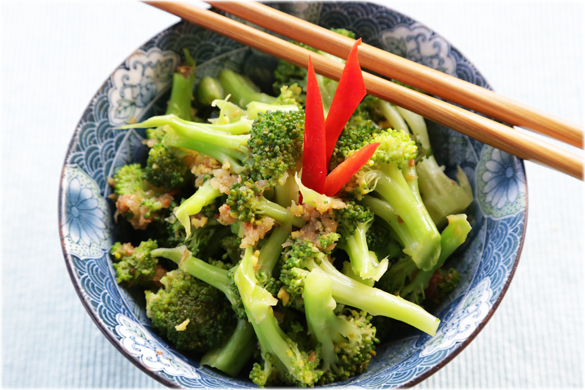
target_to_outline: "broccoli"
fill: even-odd
[[[109,182],[114,188],[114,193],[111,197],[116,203],[116,215],[121,215],[130,222],[135,229],[145,229],[150,223],[164,215],[163,210],[168,209],[173,199],[166,188],[157,188],[151,185],[144,177],[144,171],[139,164],[130,164],[121,167]]]
[[[238,319],[236,328],[233,334],[221,345],[211,350],[202,356],[200,363],[203,365],[211,366],[233,377],[237,375],[252,356],[256,347],[257,341],[255,335],[253,326],[245,319]]]
[[[224,99],[225,95],[223,88],[219,80],[210,76],[205,76],[200,82],[197,87],[197,96],[200,103],[207,106],[212,105],[212,102],[219,99]]]
[[[467,177],[459,165],[457,176],[458,184],[444,173],[444,168],[439,166],[432,152],[427,129],[425,121],[423,117],[410,111],[380,99],[368,95],[360,105],[362,112],[366,112],[384,128],[390,127],[398,130],[411,131],[419,147],[419,154],[416,166],[421,197],[432,219],[439,228],[445,225],[447,215],[456,214],[465,210],[473,200],[472,190]]]
[[[341,234],[337,247],[346,251],[349,256],[351,263],[353,272],[362,279],[372,279],[376,282],[386,272],[388,265],[388,261],[386,258],[379,262],[375,253],[369,250],[367,243],[367,233],[374,219],[374,215],[365,207],[358,204],[354,201],[348,201],[345,208],[335,210],[335,218],[338,223],[337,233]]]
[[[136,128],[158,126],[164,126],[165,136],[162,142],[167,148],[171,147],[189,149],[211,157],[222,163],[229,163],[232,171],[238,173],[244,170],[243,162],[248,156],[247,142],[250,136],[242,133],[248,132],[251,128],[251,121],[243,118],[236,122],[223,125],[207,124],[186,121],[174,115],[166,115],[152,117],[141,123],[122,126],[122,128]]]
[[[279,326],[272,308],[278,301],[265,289],[258,284],[254,269],[257,258],[253,254],[252,248],[247,248],[244,257],[235,272],[234,279],[242,298],[248,319],[254,328],[256,335],[259,340],[264,367],[257,363],[255,363],[249,378],[259,386],[271,385],[277,380],[290,384],[302,386],[313,386],[320,378],[321,372],[316,369],[318,365],[318,357],[314,351],[310,352],[300,350],[298,344],[285,334]]]
[[[155,186],[160,187],[165,187],[171,189],[179,189],[188,183],[193,181],[194,179],[185,160],[185,154],[168,148],[161,143],[157,143],[149,150],[149,154],[145,171],[146,177],[149,182]]]
[[[473,201],[473,193],[468,179],[460,166],[457,166],[458,171],[456,176],[459,184],[447,176],[444,172],[444,167],[439,166],[433,154],[431,153],[427,157],[418,162],[416,166],[421,197],[430,215],[437,226],[441,227],[447,223],[447,216],[463,212]],[[431,146],[425,121],[423,117],[400,107],[396,107],[399,112],[409,125],[412,132],[424,149],[431,150]]]
[[[384,258],[393,259],[400,256],[402,252],[402,248],[398,242],[393,236],[395,233],[388,227],[382,226],[383,222],[378,222],[375,220],[366,233],[366,237],[368,248],[374,252],[375,252],[378,258]]]
[[[392,228],[399,238],[406,254],[410,255],[420,269],[427,270],[433,267],[436,263],[440,253],[440,234],[420,198],[413,166],[417,151],[415,144],[406,132],[393,130],[385,130],[381,132],[368,126],[363,126],[355,132],[343,131],[334,152],[337,157],[347,157],[352,151],[356,151],[367,144],[374,143],[380,144],[371,159],[356,175],[364,178],[362,192],[374,191],[381,199],[364,196],[362,201],[372,212],[385,220]]]
[[[114,262],[113,266],[116,272],[116,281],[120,284],[124,283],[130,287],[136,285],[151,287],[153,284],[161,286],[159,282],[161,278],[167,272],[158,263],[157,259],[151,255],[152,250],[157,249],[157,241],[149,239],[140,243],[136,248],[129,243],[124,244],[117,242],[112,246],[110,252]]]
[[[280,278],[291,298],[298,298],[302,296],[304,285],[304,280],[310,271],[316,270],[329,276],[332,282],[332,295],[337,303],[352,306],[365,311],[375,316],[380,315],[393,318],[413,326],[433,336],[438,328],[439,320],[418,306],[402,298],[393,295],[376,288],[370,287],[354,280],[337,270],[324,254],[317,249],[311,241],[298,239],[283,252],[283,261]]]
[[[167,273],[160,281],[165,286],[156,292],[145,291],[147,316],[152,319],[153,326],[179,350],[204,353],[221,344],[226,337],[235,327],[235,317],[224,295],[215,288],[178,269]]]
[[[230,259],[234,263],[238,262],[241,258],[241,253],[242,251],[240,247],[242,239],[236,235],[232,234],[222,238],[220,241],[221,247],[227,252],[223,255],[222,260]]]
[[[413,302],[421,304],[425,298],[425,290],[429,287],[431,279],[435,278],[439,288],[434,299],[436,301],[456,287],[459,280],[459,275],[456,270],[445,270],[441,269],[447,258],[460,246],[464,243],[471,229],[471,225],[468,222],[465,214],[447,215],[448,225],[441,233],[441,254],[437,263],[431,270],[418,272],[410,284],[401,289],[400,295]]]
[[[197,258],[193,257],[185,246],[181,246],[174,248],[159,248],[151,252],[154,257],[164,257],[171,260],[179,265],[179,269],[196,278],[212,286],[225,294],[238,318],[245,318],[241,299],[230,275],[234,273],[226,269],[205,262]]]
[[[190,216],[200,213],[204,207],[215,203],[217,198],[218,198],[222,195],[221,191],[217,189],[212,185],[210,180],[206,180],[191,197],[181,202],[180,206],[173,211],[173,212],[177,219],[185,229],[187,238],[191,235],[191,225]]]
[[[268,200],[262,195],[257,187],[249,183],[235,183],[231,188],[226,203],[230,207],[230,212],[240,220],[240,221],[254,223],[265,217],[269,217],[283,224],[291,224],[297,227],[301,227],[305,225],[305,221],[301,218],[292,216],[290,212],[285,208],[277,203]]]
[[[320,355],[322,360],[322,366],[320,367],[323,372],[322,382],[329,383],[339,380],[344,380],[361,373],[365,372],[373,355],[375,355],[375,343],[380,342],[376,337],[376,328],[372,326],[370,322],[372,317],[365,312],[358,313],[357,311],[346,309],[340,314],[335,314],[336,303],[332,296],[332,281],[326,274],[315,271],[311,271],[304,281],[304,306],[309,329],[321,345]]]
[[[244,109],[250,102],[258,102],[272,104],[276,103],[276,98],[260,92],[257,86],[247,77],[236,73],[228,69],[224,69],[218,74],[218,79],[226,95],[231,95],[237,105]]]
[[[151,147],[146,165],[145,171],[147,180],[155,186],[160,187],[165,187],[171,189],[179,189],[193,179],[185,160],[185,154],[173,148],[168,148],[158,141],[162,140],[164,132],[159,126],[155,129],[151,129],[147,133],[148,139],[156,139],[157,142],[149,143]],[[173,75],[171,95],[167,106],[166,115],[175,115],[180,118],[189,121],[193,121],[191,102],[193,98],[192,92],[195,79],[195,62],[192,58],[186,48],[184,51],[186,59],[183,65],[178,67]]]
[[[273,111],[262,114],[255,120],[251,130],[251,135],[248,146],[251,151],[251,158],[248,164],[252,181],[269,180],[269,186],[284,185],[287,178],[299,169],[303,151],[304,123],[305,118],[304,111],[291,112]]]

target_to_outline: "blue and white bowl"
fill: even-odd
[[[104,83],[83,114],[68,149],[61,180],[59,213],[61,238],[65,260],[73,283],[82,302],[98,327],[119,351],[151,377],[170,387],[254,387],[250,380],[229,378],[176,351],[154,331],[143,307],[115,281],[109,247],[122,236],[113,221],[114,204],[106,197],[112,192],[106,180],[123,164],[145,161],[147,150],[143,143],[144,130],[118,130],[118,126],[164,112],[174,70],[185,47],[197,61],[196,77],[214,76],[225,67],[248,75],[261,86],[270,87],[271,70],[276,66],[276,59],[194,25],[181,21],[154,37],[127,58]],[[525,171],[521,160],[440,125],[429,123],[429,131],[435,156],[453,178],[459,164],[468,176],[476,199],[467,212],[473,229],[464,247],[454,254],[448,265],[458,269],[462,283],[434,313],[442,322],[435,337],[414,330],[405,338],[379,347],[367,373],[330,386],[358,386],[370,388],[411,386],[427,378],[450,361],[465,348],[487,323],[506,292],[518,263],[525,233],[527,210],[527,191]],[[340,27],[352,30],[365,42],[486,88],[491,88],[486,80],[470,62],[444,39],[425,26],[397,12],[378,5],[363,3],[311,3],[272,3],[273,6],[327,28]]]

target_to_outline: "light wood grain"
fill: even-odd
[[[583,180],[583,159],[577,156],[522,132],[466,110],[367,73],[363,72],[364,81],[369,94],[398,105],[480,141],[526,160],[544,165],[579,179]],[[340,63],[218,14],[186,3],[163,1],[146,1],[145,3],[174,14],[188,21],[249,46],[307,69],[309,55],[311,58],[316,72],[332,79],[339,80],[344,66]]]
[[[360,63],[362,67],[420,89],[444,99],[514,126],[524,127],[583,149],[583,128],[546,113],[534,109],[486,89],[366,44],[362,44],[359,49]],[[352,47],[354,40],[254,1],[207,1],[213,6],[273,31],[339,57],[346,58]]]

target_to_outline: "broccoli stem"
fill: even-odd
[[[260,254],[258,260],[258,264],[260,267],[260,272],[262,272],[271,277],[275,266],[280,257],[282,250],[282,245],[287,240],[290,235],[292,228],[291,224],[284,224],[275,228],[270,235],[270,236],[260,251]]]
[[[294,111],[299,111],[298,106],[294,105],[278,105],[266,103],[258,102],[251,102],[245,107],[247,108],[246,112],[249,119],[254,119],[258,118],[258,113],[265,113],[269,111],[283,111],[287,112]]]
[[[210,76],[205,76],[200,82],[197,88],[197,94],[199,102],[207,106],[211,105],[213,101],[219,99],[223,99],[225,95],[224,94],[223,88],[218,80]]]
[[[253,327],[246,319],[239,319],[235,331],[227,341],[222,345],[206,353],[201,359],[201,364],[213,367],[233,377],[237,375],[252,356],[255,348],[256,340]]]
[[[141,123],[123,126],[120,128],[135,128],[165,126],[165,146],[189,149],[211,157],[223,163],[227,161],[235,172],[240,172],[244,169],[242,161],[248,156],[247,142],[250,137],[250,134],[241,134],[241,132],[248,132],[251,128],[251,122],[247,120],[238,121],[231,124],[220,125],[206,124],[185,121],[173,115],[153,117]]]
[[[254,207],[257,213],[267,216],[271,218],[284,224],[291,224],[296,227],[302,228],[306,223],[302,218],[292,216],[288,210],[282,206],[277,203],[268,200],[264,198],[262,198],[254,202]]]
[[[418,163],[416,167],[419,179],[420,191],[425,205],[434,222],[438,226],[442,226],[447,222],[446,216],[459,213],[465,210],[473,200],[473,193],[468,179],[462,169],[458,166],[457,178],[459,185],[447,176],[437,162],[433,154]],[[423,117],[401,107],[397,107],[397,109],[407,122],[411,130],[424,149],[430,150],[431,146],[425,121]]]
[[[354,280],[366,285],[370,287],[374,287],[375,281],[372,279],[364,279],[357,275],[354,271],[350,262],[346,261],[344,261],[341,272],[348,277]]]
[[[352,235],[347,234],[342,241],[338,243],[338,246],[346,251],[349,256],[353,272],[362,279],[371,279],[377,282],[388,268],[388,260],[384,259],[379,262],[374,252],[369,250],[367,243],[366,233],[371,223],[358,223],[356,229]]]
[[[223,193],[212,186],[210,181],[208,180],[189,198],[181,203],[179,207],[173,212],[185,229],[186,233],[186,237],[189,237],[191,233],[191,224],[189,216],[199,213],[202,209],[204,207],[215,202],[215,200]]]
[[[389,123],[392,128],[396,130],[403,130],[407,133],[409,131],[408,127],[396,107],[392,104],[388,102],[381,99],[377,99],[378,107],[380,111],[384,117]]]
[[[253,248],[247,248],[244,256],[234,275],[234,279],[240,293],[249,320],[253,327],[260,344],[265,366],[271,359],[277,370],[283,373],[287,373],[298,382],[306,386],[314,384],[319,378],[318,373],[297,346],[281,329],[273,312],[272,306],[278,302],[270,293],[259,285],[255,275],[254,264],[252,253]]]
[[[358,308],[367,312],[374,316],[381,315],[392,318],[406,323],[431,335],[435,335],[440,320],[427,312],[419,306],[400,297],[385,292],[379,289],[365,285],[350,278],[340,272],[328,261],[322,261],[318,267],[313,261],[308,264],[308,269],[322,271],[331,278],[332,284],[332,295],[336,302]]]
[[[218,74],[218,79],[226,95],[230,94],[234,100],[235,103],[242,108],[246,108],[247,105],[253,101],[271,104],[276,103],[276,98],[260,92],[256,88],[250,80],[245,77],[234,72],[228,69],[224,69]]]
[[[469,223],[465,214],[461,214],[457,215],[451,215],[447,217],[449,222],[448,226],[443,231],[441,234],[441,254],[437,263],[431,270],[425,271],[419,271],[412,282],[401,290],[401,295],[406,295],[411,293],[416,289],[423,292],[429,285],[430,280],[433,275],[445,262],[448,257],[460,246],[464,243],[471,229],[471,225]]]
[[[430,269],[435,265],[440,254],[440,235],[431,217],[413,189],[407,182],[401,171],[395,164],[388,164],[384,169],[378,180],[375,191],[387,201],[388,205],[381,214],[372,208],[372,212],[386,220],[398,235],[404,247],[404,252],[412,257],[414,261],[420,269],[426,270]],[[371,208],[377,204],[371,205],[372,201],[365,203]]]
[[[344,321],[336,316],[333,311],[336,305],[332,295],[332,284],[331,280],[327,275],[317,272],[310,272],[308,276],[304,279],[304,290],[303,295],[306,318],[310,331],[321,345],[321,356],[323,360],[323,364],[322,368],[324,372],[329,371],[334,364],[338,362],[338,356],[335,350],[336,346],[346,341],[340,335],[350,333],[352,329],[348,325],[347,321]]]
[[[294,175],[289,174],[285,181],[283,185],[279,185],[275,186],[275,199],[278,204],[284,207],[290,207],[292,202],[298,203],[298,198],[299,188],[296,182]]]
[[[192,120],[192,113],[191,102],[193,98],[193,86],[195,78],[194,76],[194,72],[192,72],[187,76],[180,72],[175,72],[173,75],[173,80],[171,93],[166,112],[167,115],[175,115],[180,118],[188,120]]]

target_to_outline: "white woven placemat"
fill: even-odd
[[[64,263],[58,238],[57,199],[60,171],[70,137],[87,103],[113,69],[143,42],[179,19],[137,2],[2,2],[0,6],[1,50],[1,183],[2,387],[158,388],[162,386],[127,361],[102,335],[86,313],[72,287]],[[418,387],[422,388],[583,387],[583,183],[533,164],[527,163],[529,198],[528,228],[522,258],[509,292],[488,325],[470,345],[449,364]],[[399,0],[387,5],[424,23],[445,37],[474,63],[498,92],[583,126],[583,67],[585,7],[580,1],[510,2],[499,1],[449,2]]]

